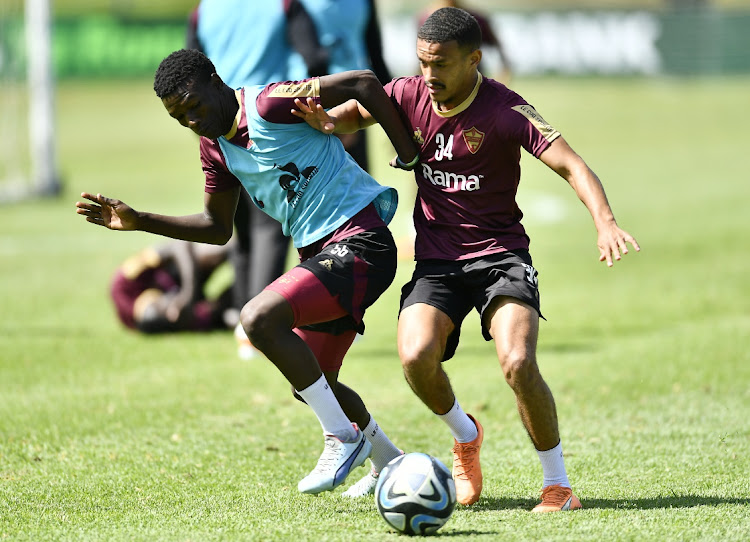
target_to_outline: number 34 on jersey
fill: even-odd
[[[446,137],[443,133],[437,133],[435,137],[435,141],[437,148],[434,155],[435,161],[449,160],[453,159],[454,134],[451,134]],[[482,143],[485,134],[477,129],[475,126],[470,129],[462,131],[463,139],[466,144],[469,151],[474,155],[478,150]]]

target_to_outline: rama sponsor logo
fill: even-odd
[[[485,176],[481,175],[467,175],[451,172],[447,172],[431,168],[427,163],[422,163],[422,175],[434,185],[449,189],[468,191],[475,191],[480,189],[480,180]]]

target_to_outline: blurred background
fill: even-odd
[[[0,158],[0,201],[10,201],[30,195],[59,193],[62,187],[55,141],[55,85],[72,80],[150,79],[161,58],[185,44],[186,22],[190,12],[198,3],[194,0],[163,0],[156,3],[146,0],[3,0],[0,6],[0,109],[3,149]],[[582,76],[690,77],[721,76],[750,73],[750,0],[482,0],[466,0],[462,6],[481,11],[501,39],[515,78],[553,75]],[[377,5],[383,40],[384,60],[394,76],[412,74],[418,69],[412,51],[419,15],[437,2],[422,0],[378,0]],[[489,74],[496,77],[502,63],[497,50],[484,48]],[[28,131],[44,142],[41,149],[29,150]]]
[[[0,4],[0,270],[3,278],[0,292],[13,310],[2,318],[37,319],[54,284],[62,301],[70,298],[68,282],[92,286],[86,295],[98,304],[86,316],[92,325],[117,326],[106,298],[107,283],[119,262],[156,239],[141,232],[115,236],[83,223],[72,211],[81,191],[99,192],[122,199],[137,208],[169,214],[187,214],[201,211],[203,183],[195,136],[172,122],[152,90],[153,74],[162,58],[185,45],[189,15],[199,2],[193,0],[4,0]],[[483,73],[503,79],[503,58],[513,69],[508,83],[555,125],[601,176],[614,205],[625,226],[641,241],[673,242],[679,230],[663,231],[667,209],[680,220],[691,221],[690,214],[676,203],[674,189],[690,183],[703,189],[720,180],[731,204],[741,205],[742,175],[730,164],[742,150],[750,74],[750,0],[466,0],[462,6],[482,12],[503,44],[504,53],[484,47]],[[541,260],[558,248],[556,226],[576,217],[585,232],[580,251],[588,255],[592,247],[589,217],[577,210],[567,187],[556,184],[536,161],[524,156],[524,186],[518,196]],[[416,74],[414,43],[419,19],[435,0],[376,0],[385,61],[393,76]],[[393,149],[380,131],[369,140],[373,176],[401,191],[401,204],[392,229],[408,240],[413,192],[412,178],[385,166]],[[23,266],[34,269],[26,294],[16,286]],[[48,278],[49,269],[69,269],[76,276]],[[728,211],[723,216],[733,229],[741,220]],[[704,195],[688,200],[703,214]],[[82,312],[70,309],[73,320]]]
[[[150,78],[160,60],[170,52],[185,45],[187,15],[197,6],[196,0],[163,0],[157,3],[145,0],[4,0],[0,6],[0,115],[4,121],[0,127],[3,146],[0,157],[0,201],[12,201],[30,195],[59,194],[62,184],[55,134],[55,85],[74,80],[118,80]],[[511,64],[514,78],[546,76],[697,77],[750,74],[750,0],[498,0],[466,1],[461,6],[482,11],[503,44],[506,61]],[[417,68],[412,48],[420,14],[437,2],[422,0],[381,0],[377,1],[385,61],[394,76],[416,73]],[[498,50],[484,48],[488,75],[498,77],[502,64]],[[34,132],[36,144],[29,144],[29,132]],[[29,149],[42,141],[41,148]]]
[[[86,223],[74,210],[82,190],[118,198],[140,210],[179,215],[202,212],[204,185],[196,136],[169,117],[153,90],[153,73],[163,57],[185,45],[188,18],[196,0],[0,0],[0,538],[27,540],[242,540],[226,530],[227,517],[245,533],[264,533],[271,523],[297,536],[321,510],[292,515],[301,500],[264,498],[250,506],[243,500],[246,487],[282,488],[270,473],[286,469],[280,480],[296,476],[293,458],[317,449],[318,432],[299,438],[305,411],[270,364],[240,362],[231,332],[150,336],[131,332],[119,323],[109,295],[112,276],[125,259],[163,239],[141,232],[114,232]],[[568,185],[532,156],[523,153],[519,201],[542,286],[545,321],[539,357],[561,413],[571,468],[597,513],[575,517],[566,540],[664,540],[691,539],[740,540],[747,520],[750,396],[749,181],[743,164],[750,123],[750,0],[465,0],[464,6],[482,11],[502,43],[511,71],[508,83],[572,144],[602,180],[620,225],[635,236],[643,250],[608,269],[597,261],[596,234],[590,217]],[[493,447],[504,460],[492,466],[489,512],[513,539],[540,539],[549,526],[523,520],[519,508],[539,479],[509,391],[487,360],[495,355],[477,332],[478,317],[473,313],[463,327],[460,368],[450,375],[473,411],[492,411]],[[395,344],[399,293],[414,267],[406,251],[393,285],[368,312],[367,335],[353,346],[346,376],[406,446],[442,455],[427,414],[402,380]],[[386,63],[393,76],[414,74],[417,20],[434,1],[376,0]],[[386,166],[394,151],[380,130],[368,138],[373,177],[398,189],[401,203],[391,228],[399,239],[409,238],[414,192],[413,175]],[[484,49],[484,75],[506,77],[498,50]],[[216,292],[233,277],[225,267],[208,288]],[[351,537],[351,517],[342,515],[341,537]],[[270,431],[280,435],[278,449],[262,437]],[[321,529],[307,539],[336,538]],[[211,532],[188,530],[205,520]],[[485,539],[501,539],[492,526]]]

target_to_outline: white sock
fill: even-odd
[[[543,487],[558,484],[564,487],[570,488],[570,484],[567,475],[564,463],[561,441],[556,447],[546,451],[537,451],[543,470]]]
[[[324,376],[322,375],[317,381],[303,390],[297,390],[297,392],[311,408],[317,417],[325,433],[331,434],[345,442],[349,442],[355,439],[357,435],[353,427],[351,422],[344,413],[328,383]]]
[[[462,409],[456,398],[452,408],[446,413],[438,416],[448,425],[453,436],[457,442],[462,443],[470,442],[476,439],[478,435],[477,427],[474,423]]]
[[[379,427],[371,414],[369,422],[363,431],[368,441],[372,444],[371,461],[376,472],[380,472],[391,460],[404,453],[393,444],[385,433]]]

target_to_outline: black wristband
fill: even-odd
[[[401,160],[399,156],[397,154],[396,161],[397,164],[400,168],[405,169],[411,169],[418,163],[419,159],[419,154],[417,154],[414,159],[410,162],[409,163],[405,163]]]

